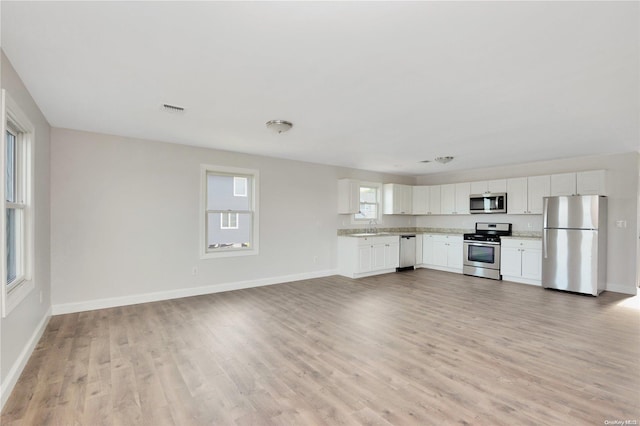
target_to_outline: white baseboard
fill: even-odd
[[[606,286],[605,290],[607,291],[626,294],[632,295],[636,295],[637,293],[637,288],[632,284],[633,285],[628,285],[616,283],[607,283]]]
[[[52,314],[51,306],[43,317],[29,340],[10,369],[5,379],[0,386],[0,410],[3,408],[27,363],[36,346],[45,330],[50,318]]]
[[[148,293],[119,297],[97,299],[80,302],[53,305],[52,310],[54,315],[72,313],[137,304],[194,296],[262,286],[270,285],[302,280],[325,277],[337,274],[337,270],[325,270],[319,271],[253,280],[242,281],[205,286]]]

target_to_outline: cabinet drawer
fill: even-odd
[[[458,242],[462,243],[463,239],[464,238],[460,235],[456,235],[436,234],[432,234],[433,236],[433,240],[436,241],[446,242],[453,243]]]
[[[541,240],[533,239],[520,239],[506,238],[502,238],[501,243],[502,247],[509,248],[535,249],[541,250],[542,246]]]
[[[368,245],[387,244],[399,243],[399,236],[373,236],[371,237],[362,237],[358,238],[358,246]]]

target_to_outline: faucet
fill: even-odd
[[[377,233],[377,221],[375,220],[370,220],[369,223],[368,227],[366,231],[368,233]]]

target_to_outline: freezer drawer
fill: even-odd
[[[605,271],[599,270],[603,267],[601,259],[598,259],[599,253],[598,241],[599,235],[597,230],[543,229],[542,283],[542,287],[589,294],[596,296],[604,287]]]

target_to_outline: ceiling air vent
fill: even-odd
[[[163,109],[168,112],[173,113],[182,113],[186,110],[184,109],[186,108],[178,106],[169,104],[163,104]]]

